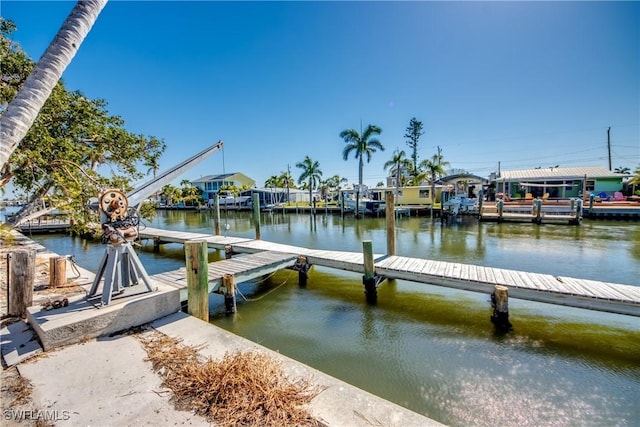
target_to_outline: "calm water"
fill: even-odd
[[[296,273],[284,270],[260,281],[241,284],[237,315],[225,317],[222,296],[211,296],[211,322],[355,385],[446,424],[456,426],[575,426],[639,426],[640,420],[640,319],[511,299],[510,310],[514,331],[506,335],[494,333],[490,320],[489,296],[397,280],[381,284],[377,306],[366,305],[360,275],[314,266],[306,288],[299,288]],[[640,273],[640,222],[588,221],[577,227],[551,225],[478,223],[473,218],[447,227],[423,217],[397,219],[397,254],[638,285]],[[261,231],[262,239],[306,247],[362,251],[362,240],[372,240],[376,254],[386,252],[385,219],[368,218],[356,221],[352,217],[263,214]],[[33,236],[58,254],[73,254],[82,266],[95,271],[104,247],[64,236]],[[147,224],[153,227],[211,233],[214,223],[211,213],[164,211]],[[155,255],[149,243],[137,251],[150,274],[177,269],[185,264],[182,245],[166,245]],[[254,238],[254,226],[248,213],[223,214],[224,235]],[[210,260],[221,259],[225,255],[212,250]]]

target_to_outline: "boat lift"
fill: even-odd
[[[157,177],[143,184],[126,195],[122,191],[115,189],[108,189],[100,194],[98,205],[103,232],[102,241],[107,247],[87,298],[91,298],[97,295],[99,285],[104,277],[102,291],[101,302],[103,306],[109,305],[113,295],[123,294],[126,289],[141,282],[145,285],[146,291],[150,292],[154,290],[150,279],[133,248],[131,243],[138,235],[137,226],[139,222],[138,213],[141,205],[144,200],[189,169],[223,147],[223,142],[219,142],[175,166]]]

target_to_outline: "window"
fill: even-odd
[[[429,197],[430,190],[426,189],[421,189],[423,190],[419,190],[419,198],[430,198],[430,195]]]

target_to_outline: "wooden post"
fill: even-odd
[[[214,223],[215,235],[221,235],[221,219],[220,214],[219,199],[219,195],[215,193],[214,198]]]
[[[55,288],[63,286],[67,282],[66,267],[66,256],[55,256],[49,258],[49,268],[50,274],[49,281],[49,285],[51,288]]]
[[[254,193],[252,198],[253,204],[253,213],[254,219],[256,240],[260,240],[261,239],[260,232],[260,209],[259,194],[255,193]]]
[[[386,192],[386,213],[387,235],[387,255],[395,255],[395,198],[393,192]]]
[[[503,218],[503,214],[504,202],[502,198],[501,198],[497,200],[498,218],[498,222],[502,222]]]
[[[363,283],[365,287],[365,294],[367,302],[373,304],[377,303],[377,294],[374,262],[373,257],[373,250],[372,241],[368,240],[363,242],[363,252],[364,270]]]
[[[154,253],[158,253],[160,249],[160,237],[158,236],[154,236],[153,239],[153,251]]]
[[[298,256],[295,264],[294,269],[298,271],[299,287],[306,287],[307,283],[308,276],[308,272],[310,268],[310,266],[305,256]]]
[[[8,272],[8,279],[7,312],[9,316],[26,317],[26,309],[33,304],[33,289],[35,282],[35,264],[36,252],[33,250],[18,250],[7,254]]]
[[[537,198],[533,201],[532,205],[533,209],[533,217],[534,215],[533,221],[538,224],[541,223],[542,200],[541,200]]]
[[[577,199],[576,204],[576,218],[575,216],[576,221],[579,221],[582,217],[583,202],[581,199]]]
[[[225,253],[225,259],[231,259],[233,254],[233,250],[231,245],[225,245],[224,249]]]
[[[201,320],[209,322],[209,300],[208,277],[208,253],[206,241],[187,241],[184,243],[186,263],[188,300],[188,313],[193,316]]]
[[[222,285],[224,289],[225,306],[227,314],[231,314],[236,313],[235,282],[233,275],[229,274],[225,274],[222,279]]]
[[[491,295],[491,301],[493,312],[491,319],[497,329],[503,331],[507,331],[512,329],[512,325],[509,321],[508,300],[508,288],[500,285],[495,285],[494,291]]]

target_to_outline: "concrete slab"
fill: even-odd
[[[146,353],[139,341],[131,336],[120,335],[112,338],[100,338],[47,353],[47,357],[18,365],[19,373],[33,384],[32,398],[40,416],[58,426],[171,426],[208,426],[206,420],[189,412],[175,410],[173,404],[169,401],[171,394],[161,387],[161,378],[152,371],[150,362],[145,361]]]
[[[42,352],[43,350],[33,329],[25,322],[20,320],[0,329],[1,353],[7,367],[11,367]]]
[[[153,292],[135,293],[146,290],[144,286],[139,284],[126,290],[127,294],[114,298],[109,306],[101,306],[99,297],[89,300],[83,296],[70,299],[69,306],[51,310],[45,310],[40,306],[28,307],[27,312],[27,320],[36,332],[45,351],[61,346],[82,342],[92,338],[111,334],[150,322],[161,317],[180,311],[180,298],[178,290],[160,282],[153,282],[153,287],[158,289]]]
[[[219,359],[227,353],[238,351],[255,351],[267,354],[280,362],[285,373],[292,378],[306,378],[326,388],[310,403],[310,411],[314,417],[328,426],[368,427],[372,426],[403,427],[413,427],[438,426],[442,424],[362,390],[310,367],[208,323],[180,312],[152,322],[151,326],[166,335],[181,339],[184,345],[205,346],[199,351],[203,356]]]

